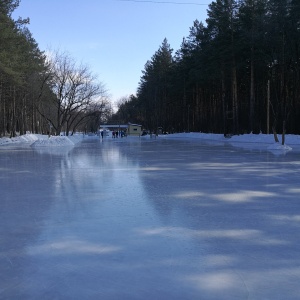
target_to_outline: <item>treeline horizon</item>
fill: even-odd
[[[195,20],[190,28],[188,36],[183,39],[180,49],[173,51],[166,38],[151,58],[146,63],[137,90],[137,94],[123,99],[118,103],[118,111],[113,116],[111,105],[104,87],[85,65],[78,65],[68,54],[56,52],[49,58],[39,48],[27,27],[29,19],[12,20],[11,14],[20,4],[20,0],[1,0],[0,5],[0,136],[22,134],[28,131],[35,133],[72,133],[76,131],[96,131],[102,122],[111,121],[140,123],[146,129],[156,132],[159,128],[166,132],[196,131],[229,134],[272,132],[300,134],[300,5],[298,0],[219,0],[211,2],[208,7],[205,23]]]
[[[118,110],[112,119],[121,122],[135,122],[154,132],[159,128],[167,132],[195,131],[230,134],[255,133],[300,133],[300,4],[298,0],[217,0],[208,5],[206,24],[195,20],[190,28],[189,35],[183,39],[180,49],[174,53],[166,38],[159,48],[145,65],[136,94],[123,99],[118,103]]]

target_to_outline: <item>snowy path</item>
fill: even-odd
[[[179,140],[107,139],[102,142],[94,138],[87,138],[84,142],[71,148],[57,150],[24,148],[0,148],[0,195],[1,199],[0,228],[0,299],[201,299],[205,300],[236,299],[299,299],[300,291],[300,211],[299,193],[300,171],[299,152],[290,152],[285,155],[275,155],[269,152],[251,151],[197,141]]]

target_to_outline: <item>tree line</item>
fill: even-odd
[[[63,132],[68,135],[78,131],[96,131],[101,123],[108,119],[112,113],[111,105],[104,86],[92,73],[87,66],[77,64],[75,60],[67,53],[57,50],[47,54],[39,49],[38,44],[33,37],[27,26],[29,19],[21,19],[15,20],[11,17],[13,12],[19,5],[21,0],[0,0],[0,137],[7,135],[11,137],[28,132],[37,133],[46,133],[59,135]]]
[[[300,134],[300,5],[298,0],[217,0],[208,5],[206,24],[195,20],[190,28],[188,36],[183,39],[180,49],[174,53],[166,38],[152,57],[145,65],[136,94],[120,101],[115,119],[140,123],[153,132],[159,127],[168,132],[197,131],[230,134],[269,132],[277,132]]]

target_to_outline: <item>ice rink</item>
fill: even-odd
[[[30,147],[0,147],[0,299],[52,299],[87,299],[200,300],[258,300],[285,300],[300,299],[300,151],[293,151],[277,155],[267,151],[241,149],[212,142],[183,140],[126,138],[120,139],[106,138],[103,142],[97,138],[88,137],[74,147],[34,149]]]

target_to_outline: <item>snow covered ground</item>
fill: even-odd
[[[81,134],[70,136],[52,136],[37,134],[27,134],[19,136],[13,138],[9,138],[5,137],[4,138],[0,138],[0,146],[11,145],[28,145],[34,147],[56,147],[73,146],[79,142],[83,139],[83,135]]]
[[[278,135],[280,142],[278,143],[275,142],[273,134],[253,134],[235,135],[229,138],[225,138],[223,134],[217,134],[195,133],[178,133],[164,136],[162,137],[169,138],[175,138],[192,139],[190,140],[199,139],[204,140],[215,141],[224,144],[229,144],[240,148],[249,149],[255,149],[275,151],[274,153],[287,152],[293,149],[298,149],[300,145],[300,135],[286,135],[286,141],[284,145],[281,144],[281,135]]]
[[[175,133],[177,134],[162,135],[151,138],[168,139],[181,139],[200,140],[217,142],[223,144],[228,144],[242,148],[251,149],[272,150],[286,152],[292,150],[293,146],[297,150],[300,146],[300,135],[286,135],[286,141],[284,145],[281,145],[281,142],[275,143],[273,134],[248,134],[232,136],[231,138],[226,138],[221,134],[193,133]],[[83,140],[84,135],[80,134],[69,136],[54,136],[48,137],[47,135],[29,134],[24,135],[13,138],[0,138],[0,146],[7,145],[29,145],[36,148],[43,147],[56,147],[73,146]],[[150,136],[148,135],[140,138],[145,139],[150,138]],[[281,139],[281,135],[277,136]],[[104,137],[108,139],[112,137]],[[137,137],[130,137],[135,139]]]
[[[70,144],[71,138],[28,135],[10,140],[1,139],[0,160],[0,299],[175,299],[232,300],[299,299],[300,291],[300,212],[300,143],[299,136],[287,135],[285,148],[275,143],[272,135],[247,135],[225,138],[221,135],[190,133],[161,136],[157,137],[102,138],[95,136],[78,137]]]

